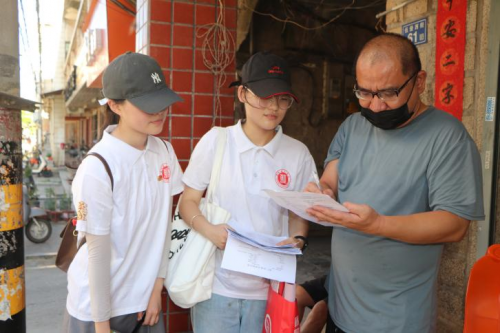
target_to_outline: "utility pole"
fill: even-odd
[[[25,290],[24,254],[24,243],[22,210],[22,137],[21,110],[34,110],[36,103],[19,98],[20,87],[19,66],[18,17],[17,1],[2,1],[2,9],[0,13],[0,73],[0,332],[19,333],[26,333]]]

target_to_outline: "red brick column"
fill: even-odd
[[[191,151],[201,136],[209,130],[214,123],[218,126],[226,126],[234,123],[234,90],[227,87],[235,76],[235,65],[234,60],[225,70],[227,77],[224,87],[220,92],[221,112],[216,115],[215,102],[215,97],[217,77],[203,64],[202,47],[203,39],[196,36],[207,31],[208,25],[217,22],[221,2],[217,0],[138,0],[137,5],[137,32],[136,45],[137,51],[151,55],[160,63],[171,88],[183,97],[185,103],[178,103],[172,107],[170,115],[161,136],[172,143],[183,168],[187,165]],[[225,25],[235,41],[236,35],[237,0],[222,0],[225,21]]]
[[[234,123],[234,90],[226,87],[235,79],[235,60],[225,70],[227,79],[220,93],[221,110],[216,112],[217,77],[204,65],[202,48],[204,39],[199,36],[208,30],[218,20],[221,7],[224,14],[224,24],[235,42],[236,34],[237,0],[137,0],[136,31],[136,51],[153,56],[160,64],[170,87],[182,96],[184,102],[173,105],[161,136],[171,142],[183,168],[187,166],[191,152],[198,141],[212,126],[227,126]],[[165,291],[163,304],[167,332],[183,332],[191,330],[188,311],[177,307],[169,300]],[[233,47],[229,52],[235,52]]]

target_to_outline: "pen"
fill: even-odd
[[[313,174],[314,180],[316,183],[320,191],[322,191],[318,174],[316,170],[313,170]]]

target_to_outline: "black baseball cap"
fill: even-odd
[[[110,63],[104,72],[102,81],[103,85],[103,94],[105,99],[99,101],[101,105],[106,104],[108,99],[119,100],[125,99],[144,112],[151,114],[159,113],[175,102],[183,101],[181,97],[179,96],[166,85],[165,78],[160,66],[152,57],[142,54],[129,51],[119,56]]]
[[[291,89],[290,71],[286,61],[278,56],[268,52],[258,52],[252,56],[243,66],[241,73],[241,80],[230,83],[230,87],[241,85],[248,87],[254,93],[258,96],[264,99],[279,95],[288,94],[292,96],[296,102],[300,102]]]

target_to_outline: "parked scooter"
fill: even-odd
[[[39,161],[38,165],[37,167],[32,169],[32,173],[34,174],[38,174],[39,176],[46,177],[51,177],[53,176],[53,172],[47,167],[47,163],[44,157],[40,154],[38,159]]]
[[[45,210],[39,207],[32,207],[29,205],[28,190],[26,186],[27,185],[23,185],[23,220],[25,227],[25,232],[28,239],[34,243],[42,243],[49,239],[51,235],[52,231],[52,226],[49,218]]]
[[[34,160],[35,162],[36,163],[38,160],[38,164],[35,164],[35,165],[37,166],[32,168],[32,173],[35,174],[39,174],[44,170],[47,165],[47,163],[45,159],[42,155],[41,153],[40,153],[38,158]]]

